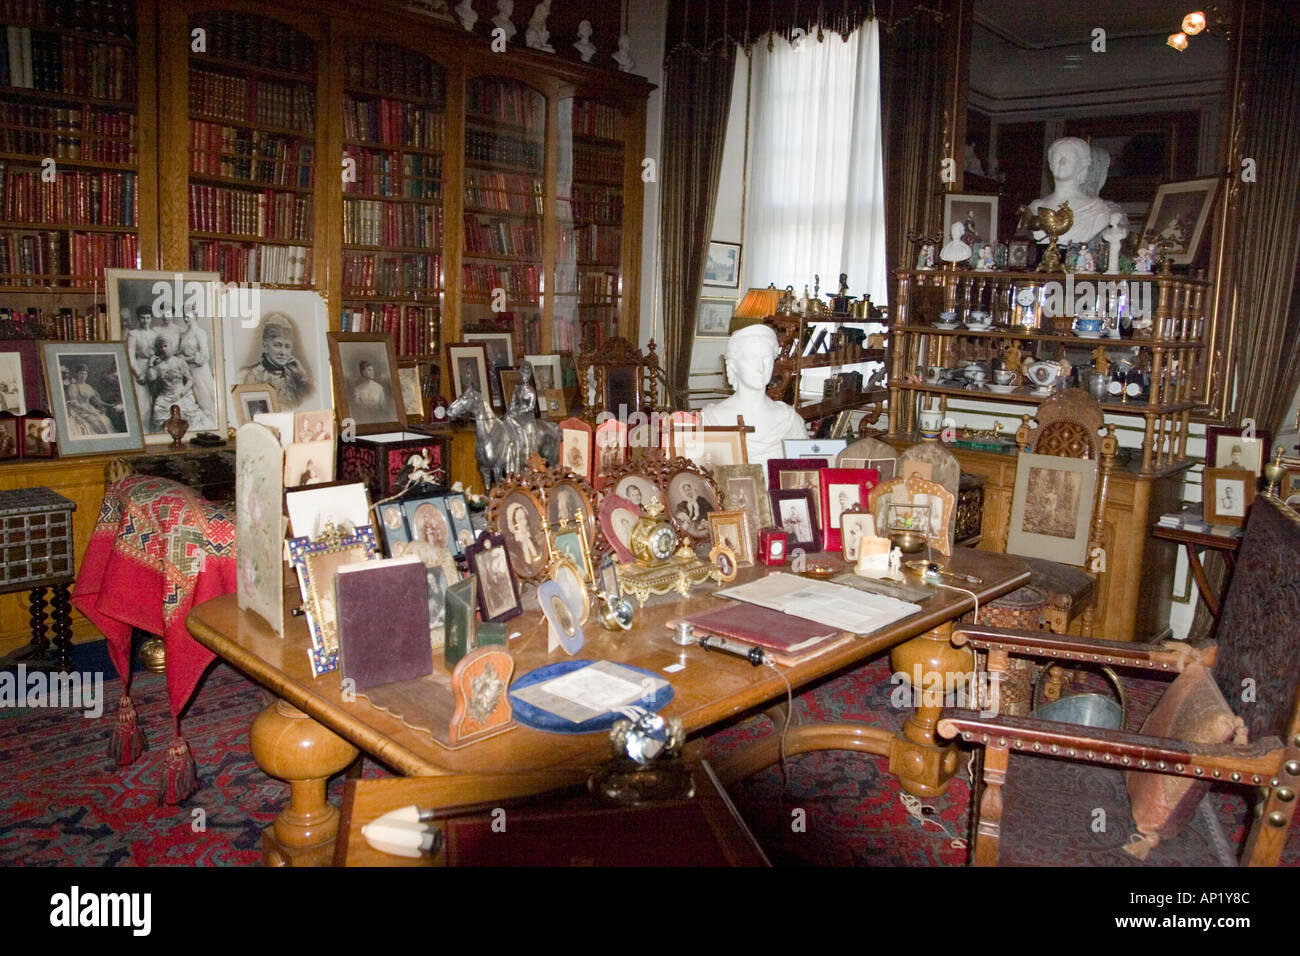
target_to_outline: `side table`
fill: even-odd
[[[1157,526],[1151,528],[1151,535],[1156,538],[1180,543],[1184,546],[1189,566],[1199,593],[1212,617],[1217,621],[1220,610],[1220,598],[1211,588],[1198,552],[1206,549],[1218,551],[1223,556],[1229,579],[1235,567],[1235,555],[1240,545],[1240,538],[1217,534]]]
[[[64,671],[72,670],[70,651],[72,630],[69,588],[75,578],[72,512],[77,508],[74,502],[44,487],[0,491],[0,594],[29,590],[32,640],[0,661],[0,666],[11,666],[21,663],[28,667]],[[52,602],[54,639],[51,644],[46,617],[46,591],[53,588]]]

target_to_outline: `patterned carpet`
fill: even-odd
[[[157,807],[154,799],[169,732],[164,678],[139,671],[133,679],[133,698],[151,747],[134,765],[119,771],[106,755],[119,683],[104,682],[105,716],[93,721],[77,711],[0,709],[0,759],[7,781],[0,799],[0,865],[173,866],[258,865],[262,830],[282,807],[287,787],[258,770],[248,750],[248,728],[265,701],[260,689],[231,668],[219,663],[205,676],[182,726],[198,764],[199,792],[178,807]],[[969,791],[965,766],[943,797],[921,803],[903,795],[880,758],[841,751],[791,757],[784,776],[778,766],[758,773],[733,788],[732,798],[775,865],[961,866],[965,864]],[[879,658],[860,669],[819,684],[796,698],[796,711],[803,720],[855,720],[887,728],[900,727],[905,714],[890,705],[887,658]],[[767,716],[755,716],[718,731],[708,741],[708,753],[715,758],[773,729]],[[1215,806],[1233,840],[1240,840],[1247,817],[1241,800],[1215,793]],[[107,669],[101,644],[76,648],[77,669]],[[1113,844],[1127,834],[1116,831],[1109,847],[1097,846],[1094,863],[1127,864]],[[1294,829],[1284,862],[1300,863],[1300,828]],[[1046,847],[1061,847],[1061,835],[1044,834]],[[331,782],[331,799],[338,803],[341,778]],[[384,774],[368,760],[366,777]]]

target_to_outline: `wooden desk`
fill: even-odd
[[[265,772],[290,783],[290,804],[264,835],[264,862],[273,865],[323,865],[331,862],[339,815],[325,800],[325,780],[350,765],[360,749],[397,772],[415,776],[472,773],[513,773],[529,793],[579,783],[610,757],[607,734],[555,735],[519,727],[453,752],[363,701],[343,699],[338,671],[312,678],[305,649],[310,645],[304,618],[290,619],[283,641],[255,614],[239,612],[234,594],[197,605],[186,619],[190,632],[199,641],[279,697],[256,718],[250,737],[252,754]],[[785,697],[786,682],[769,667],[756,668],[741,659],[673,645],[666,620],[718,604],[712,584],[697,589],[689,603],[670,595],[638,611],[634,630],[614,635],[591,621],[581,657],[617,661],[662,675],[666,666],[684,662],[685,669],[667,675],[676,694],[662,713],[681,718],[688,733],[699,732],[726,719]],[[893,648],[893,668],[904,673],[968,673],[974,668],[971,652],[948,642],[954,620],[973,609],[970,596],[939,588],[914,616],[781,672],[795,689]],[[943,701],[916,709],[899,736],[850,724],[801,726],[787,736],[787,754],[817,749],[852,749],[887,755],[904,788],[922,797],[941,794],[957,768],[955,744],[940,745],[934,732]],[[950,563],[957,570],[983,579],[974,589],[982,604],[1027,582],[1030,572],[1016,557],[958,548]],[[523,635],[510,643],[518,677],[564,656],[547,654],[545,620],[535,610],[508,623]],[[736,753],[716,769],[725,784],[775,761],[780,750],[776,734]],[[738,581],[766,574],[764,568],[743,569]]]
[[[1152,537],[1180,543],[1184,546],[1190,570],[1200,595],[1211,615],[1217,620],[1220,610],[1220,599],[1210,586],[1198,552],[1205,549],[1218,551],[1222,556],[1228,572],[1224,582],[1225,589],[1235,566],[1235,554],[1239,547],[1240,538],[1188,530],[1171,528],[1154,525],[1151,530]]]

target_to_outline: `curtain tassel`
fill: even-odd
[[[195,762],[184,737],[177,735],[169,745],[164,765],[163,775],[157,797],[157,805],[176,805],[197,791],[196,771]]]
[[[130,697],[123,693],[118,703],[115,726],[109,741],[109,755],[118,766],[125,766],[130,764],[140,756],[147,748],[146,740]]]

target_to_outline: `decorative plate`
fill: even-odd
[[[622,713],[610,711],[578,724],[517,698],[517,690],[553,679],[597,663],[589,658],[561,661],[541,667],[517,679],[511,687],[510,694],[515,720],[526,727],[547,732],[566,734],[580,734],[608,731],[617,719],[626,719]],[[657,713],[674,698],[673,687],[653,672],[620,663],[621,668],[661,684],[649,703],[643,697],[634,702],[643,709]]]

